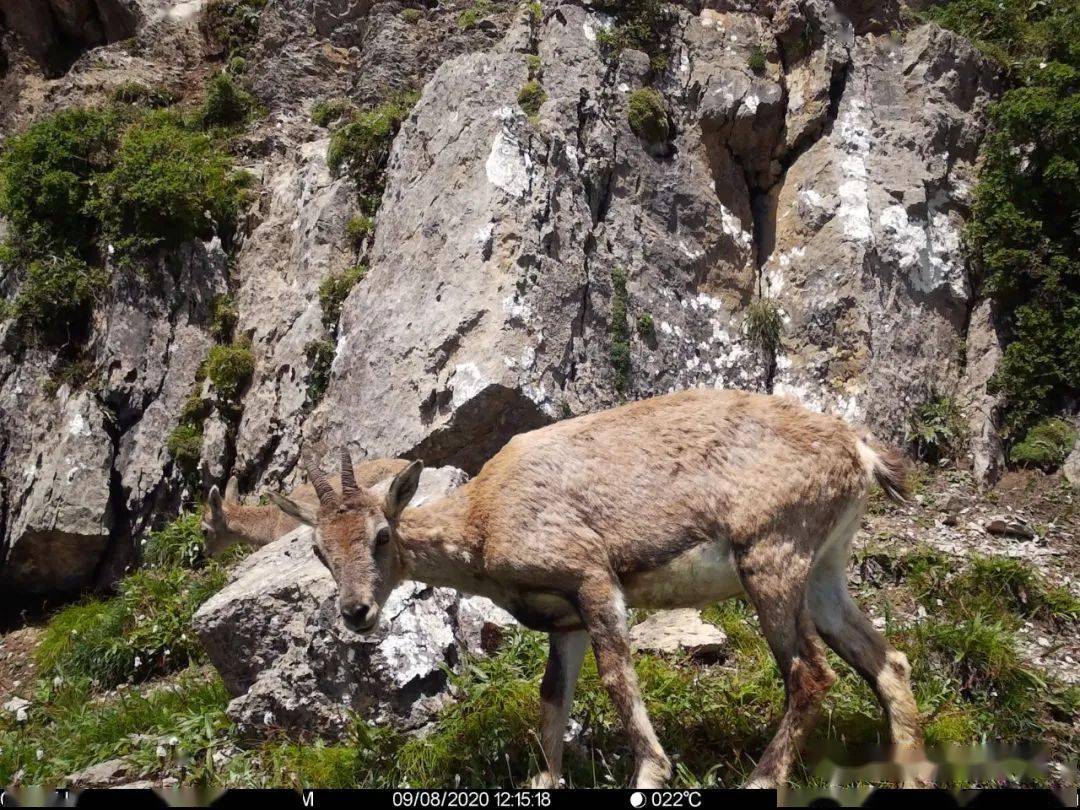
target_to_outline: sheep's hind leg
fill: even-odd
[[[592,581],[584,584],[578,594],[579,611],[591,636],[599,674],[626,729],[636,764],[634,786],[640,788],[661,788],[671,775],[671,765],[656,736],[646,710],[631,661],[625,602],[619,585],[606,581]]]
[[[541,702],[541,740],[546,769],[531,780],[530,788],[558,788],[561,779],[564,739],[576,685],[589,638],[585,631],[549,633],[549,655],[546,669],[540,686]]]

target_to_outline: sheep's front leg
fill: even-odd
[[[672,773],[671,765],[655,734],[642,699],[636,675],[632,666],[625,603],[622,591],[618,584],[608,581],[585,582],[578,594],[578,608],[591,637],[599,674],[627,731],[636,766],[634,783],[637,788],[661,788]]]
[[[584,631],[570,632],[554,632],[549,634],[549,656],[540,689],[541,699],[541,739],[543,752],[546,762],[546,770],[534,777],[530,786],[536,788],[558,788],[561,779],[564,738],[576,686],[588,641],[588,634]]]

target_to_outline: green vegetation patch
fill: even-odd
[[[150,108],[162,108],[170,106],[177,101],[177,95],[164,86],[156,85],[151,86],[135,81],[128,81],[120,84],[111,91],[110,98],[114,103],[133,105]]]
[[[783,321],[781,312],[777,303],[771,299],[759,297],[753,300],[747,307],[744,329],[748,339],[757,350],[768,366],[773,367],[780,349],[783,330]]]
[[[458,28],[462,30],[468,30],[475,27],[488,18],[500,10],[499,4],[490,0],[476,0],[471,6],[459,14],[457,21]]]
[[[196,472],[201,455],[203,436],[202,422],[182,422],[172,429],[166,440],[166,448],[170,456],[185,475],[191,476]]]
[[[323,313],[323,322],[329,330],[336,331],[338,321],[340,317],[342,305],[350,292],[357,283],[364,278],[368,268],[361,264],[340,273],[332,274],[324,279],[319,288],[319,298]]]
[[[653,144],[665,142],[671,133],[666,109],[663,98],[657,91],[651,88],[641,88],[631,93],[628,103],[628,119],[631,130],[642,139]]]
[[[206,374],[213,384],[219,398],[224,404],[234,404],[239,401],[240,396],[251,380],[255,368],[254,356],[246,340],[227,345],[218,344],[211,348],[206,361]]]
[[[23,785],[61,784],[68,774],[115,757],[128,757],[137,773],[152,773],[163,765],[158,748],[163,745],[169,762],[187,762],[188,767],[201,772],[224,741],[231,724],[225,712],[230,697],[216,672],[192,668],[175,677],[168,686],[143,693],[133,689],[104,700],[97,698],[88,679],[66,678],[55,684],[50,680],[40,682],[27,722],[21,723],[0,715],[0,783],[11,785],[19,773]]]
[[[948,458],[955,458],[961,451],[968,434],[967,420],[962,407],[956,398],[948,395],[934,395],[928,401],[914,409],[909,416],[905,439],[918,459],[933,462]]]
[[[1041,420],[1028,431],[1022,440],[1011,448],[1009,457],[1011,462],[1018,465],[1048,469],[1056,468],[1063,463],[1077,441],[1077,430],[1068,422],[1061,418],[1049,417]]]
[[[196,574],[182,568],[146,568],[124,578],[120,583],[118,596],[105,600],[89,600],[61,611],[52,618],[44,630],[35,656],[44,675],[75,679],[86,678],[108,689],[122,683],[141,681],[183,668],[203,655],[190,623],[196,609],[225,583],[225,570],[212,564]]]
[[[346,175],[353,179],[362,190],[377,188],[381,191],[382,171],[395,135],[414,105],[418,97],[416,93],[403,93],[371,109],[358,113],[332,133],[326,161],[335,176]]]
[[[340,98],[332,98],[317,102],[312,108],[311,119],[314,124],[321,127],[327,127],[344,116],[352,109],[352,104],[348,99]]]
[[[213,338],[220,343],[226,343],[231,341],[239,319],[238,309],[231,295],[223,294],[216,297],[212,303],[211,312],[210,332]]]
[[[258,110],[258,104],[254,97],[239,85],[228,72],[223,71],[216,74],[208,80],[200,116],[202,124],[205,128],[218,127],[234,127],[244,123]]]
[[[93,305],[107,287],[107,277],[104,271],[92,268],[76,256],[70,254],[62,256],[51,256],[30,262],[21,286],[11,305],[10,316],[39,333],[69,338],[73,332],[79,332],[85,324]]]
[[[349,240],[358,248],[363,240],[372,235],[374,231],[374,219],[364,214],[356,214],[346,223],[346,234]]]
[[[199,25],[202,36],[224,56],[245,56],[257,36],[260,15],[266,4],[266,0],[207,0],[202,9]]]
[[[1080,49],[1077,45],[1080,22],[1080,4],[1023,0],[950,0],[926,9],[924,16],[968,37],[1005,68],[1008,84],[1005,94],[989,108],[990,131],[983,144],[981,168],[966,238],[984,292],[992,296],[1006,326],[1008,345],[992,386],[1005,400],[1004,431],[1013,440],[1025,435],[1042,417],[1058,413],[1080,385],[1080,231],[1074,226],[1080,217],[1080,141],[1075,136],[1080,120]]]
[[[652,68],[657,71],[664,71],[670,62],[671,48],[669,33],[675,17],[661,0],[613,0],[598,4],[599,8],[614,15],[616,20],[613,27],[597,32],[597,41],[605,58],[615,59],[626,48],[642,51],[649,55]]]
[[[197,511],[183,514],[160,530],[151,533],[143,543],[142,556],[144,564],[154,567],[195,569],[202,559],[203,539],[201,529],[201,517]]]
[[[523,85],[518,94],[517,100],[519,105],[530,119],[534,119],[538,114],[541,106],[547,98],[546,92],[538,80],[531,79]]]
[[[754,74],[763,74],[767,66],[767,61],[764,49],[760,46],[754,46],[748,58],[748,67]]]
[[[306,379],[306,397],[304,407],[305,411],[310,411],[319,403],[329,384],[332,365],[336,349],[335,342],[327,340],[316,340],[308,343],[305,347],[305,355],[309,365],[309,369]]]

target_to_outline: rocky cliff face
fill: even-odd
[[[244,76],[267,110],[231,146],[259,183],[231,257],[215,239],[161,256],[152,277],[163,282],[118,278],[95,316],[85,348],[93,373],[67,383],[48,348],[5,352],[0,361],[0,580],[19,591],[68,589],[113,576],[129,559],[131,540],[186,499],[236,471],[246,490],[295,482],[298,453],[307,442],[347,440],[369,456],[410,455],[475,472],[513,433],[621,401],[699,384],[784,392],[867,425],[884,438],[900,438],[910,410],[936,393],[966,391],[981,469],[994,466],[993,403],[984,386],[1000,352],[986,308],[975,300],[959,242],[993,73],[969,44],[931,25],[900,31],[896,6],[822,1],[673,4],[656,32],[655,53],[610,46],[621,21],[611,3],[543,2],[538,15],[506,3],[464,20],[471,3],[440,3],[404,14],[406,3],[333,0],[270,0],[259,14]],[[125,80],[165,81],[182,96],[194,96],[215,55],[198,31],[205,3],[139,0],[135,40],[94,49],[56,80],[44,77],[28,38],[8,20],[9,67],[0,87],[0,122],[13,131],[40,114],[77,103],[100,103]],[[327,167],[328,131],[309,122],[314,102],[342,95],[364,108],[410,86],[422,92],[393,143],[373,234],[356,247],[345,231],[358,206],[356,187]],[[211,301],[228,290],[238,304],[237,334],[250,339],[256,367],[235,425],[207,424],[198,481],[187,487],[164,447],[211,344]],[[335,336],[322,315],[319,284],[360,261],[369,269],[345,301]],[[327,391],[313,400],[311,344],[334,345]],[[661,107],[647,131],[629,121],[644,88],[656,90]],[[543,90],[535,114],[517,99],[530,80]],[[83,48],[111,40],[87,34]]]

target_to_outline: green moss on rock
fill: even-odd
[[[631,93],[628,103],[628,119],[631,130],[642,139],[652,144],[663,143],[669,138],[670,130],[667,113],[663,98],[656,90],[649,88],[641,88]]]

